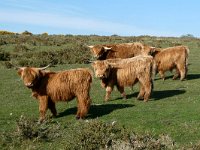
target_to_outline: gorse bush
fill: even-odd
[[[39,67],[44,66],[50,63],[54,65],[59,64],[74,64],[79,63],[77,64],[86,63],[90,58],[90,54],[87,49],[87,48],[81,45],[77,45],[76,47],[70,48],[66,48],[59,50],[41,51],[35,51],[37,52],[31,51],[23,54],[19,54],[13,53],[11,56],[11,62],[17,66],[35,66]]]
[[[37,141],[37,143],[42,142],[49,142],[61,136],[60,132],[61,133],[60,129],[60,124],[57,122],[53,122],[52,120],[48,120],[42,123],[38,123],[38,121],[37,120],[29,119],[23,116],[21,116],[17,122],[17,124],[16,131],[15,131],[11,133],[3,133],[0,138],[1,147],[7,149],[16,149],[18,146],[18,148],[27,149],[31,143],[31,145],[34,145]]]
[[[17,33],[6,31],[2,31],[1,29],[0,34],[1,35],[8,35],[12,34],[12,35]]]
[[[9,61],[10,59],[10,53],[2,50],[0,50],[0,61]]]
[[[106,148],[111,147],[111,146],[113,142],[114,141],[118,139],[124,140],[128,138],[125,136],[129,136],[128,132],[122,127],[120,127],[116,125],[115,124],[102,122],[98,120],[91,120],[89,121],[82,121],[78,122],[69,128],[68,133],[68,135],[66,139],[69,144],[66,145],[66,149],[89,149],[87,150],[94,149]]]
[[[16,121],[16,130],[13,132],[5,132],[0,135],[0,149],[41,149],[44,145],[42,144],[48,142],[54,147],[50,147],[54,149],[58,143],[60,149],[74,150],[78,149],[79,150],[107,149],[108,150],[164,150],[187,149],[198,150],[200,147],[199,143],[187,147],[181,147],[176,144],[168,135],[161,135],[157,136],[153,135],[147,133],[142,135],[133,132],[123,126],[120,125],[116,122],[107,122],[101,121],[97,119],[85,120],[80,120],[74,123],[67,122],[63,125],[56,121],[48,119],[42,123],[38,123],[38,121],[34,119],[30,119],[26,117],[22,116]]]
[[[87,121],[80,121],[75,124],[69,128],[68,129],[67,137],[65,139],[67,144],[65,145],[65,149],[78,149],[83,150],[88,149],[86,150],[100,149],[119,150],[123,149],[132,150],[137,150],[146,149],[151,150],[172,149],[176,149],[177,147],[169,136],[162,135],[157,138],[151,135],[139,135],[132,132],[128,131],[125,127],[121,126],[114,122],[104,122],[100,121],[97,119],[93,120]]]
[[[31,49],[29,49],[27,44],[17,44],[16,46],[15,44],[14,51],[15,52],[26,52],[30,50]]]
[[[34,141],[49,141],[55,138],[59,137],[59,133],[60,125],[58,123],[52,122],[50,121],[52,120],[48,120],[45,122],[40,124],[38,121],[29,119],[23,116],[21,116],[19,120],[17,122],[17,127],[16,136],[17,136],[23,140],[30,139]]]
[[[17,148],[26,149],[31,149],[30,146],[35,149],[40,149],[40,145],[44,142],[59,142],[59,145],[64,149],[75,150],[73,149],[86,150],[101,149],[116,150],[127,149],[131,150],[150,149],[154,150],[169,149],[175,149],[177,148],[171,138],[163,135],[157,138],[151,135],[138,135],[134,133],[129,131],[124,127],[119,125],[115,122],[104,122],[97,119],[87,121],[81,120],[76,122],[75,124],[67,123],[64,128],[57,122],[51,120],[47,120],[43,123],[39,123],[35,120],[29,119],[23,116],[22,115],[18,121],[17,119],[17,127],[15,132],[9,133],[3,133],[0,138],[1,148],[4,149],[19,149]]]
[[[22,34],[0,34],[0,61],[9,61],[17,66],[22,66],[26,65],[39,67],[44,66],[50,63],[57,64],[72,64],[79,63],[77,64],[87,63],[92,57],[89,49],[87,45],[114,43],[140,42],[148,45],[157,47],[162,48],[173,46],[182,45],[187,45],[187,43],[192,41],[198,44],[200,40],[196,38],[189,39],[183,38],[174,38],[144,36],[139,36],[137,37],[133,36],[129,37],[111,36],[99,36],[95,35],[85,36],[77,35],[79,36],[67,35],[47,35],[49,34],[34,35],[26,32]]]

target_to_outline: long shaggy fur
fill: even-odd
[[[93,56],[94,56],[99,60],[111,59],[118,58],[129,58],[140,55],[148,55],[151,50],[155,48],[145,45],[144,45],[138,42],[134,42],[136,43],[130,43],[114,44],[100,45],[96,45],[91,48],[91,52]],[[105,47],[110,48],[109,50],[106,50]]]
[[[140,84],[140,92],[137,98],[140,99],[144,99],[144,101],[148,101],[149,98],[152,90],[153,84],[152,79],[152,75],[154,71],[155,70],[154,65],[153,57],[149,56],[136,56],[136,57],[124,59],[110,59],[102,61],[95,61],[92,65],[94,69],[96,77],[100,78],[102,83],[102,87],[106,88],[106,92],[105,101],[109,100],[109,98],[114,86],[117,86],[118,89],[124,98],[126,98],[126,95],[124,91],[124,87],[130,86],[131,88],[135,83],[139,82]]]
[[[163,80],[165,79],[164,73],[167,71],[171,71],[174,69],[176,69],[176,73],[173,78],[174,79],[175,79],[179,76],[180,76],[180,80],[182,80],[186,78],[188,69],[188,59],[189,51],[188,47],[184,46],[174,46],[176,47],[171,47],[160,50],[156,50],[153,54],[154,58],[156,62],[157,68],[157,73],[158,71],[160,75]]]
[[[82,68],[77,69],[65,70],[67,71],[54,72],[42,71],[36,68],[26,67],[18,70],[18,74],[21,76],[23,80],[25,85],[32,90],[32,96],[33,96],[38,99],[40,104],[39,103],[40,118],[41,122],[45,117],[45,113],[47,110],[49,108],[54,116],[56,116],[57,112],[55,107],[55,103],[58,101],[69,101],[76,97],[77,97],[78,109],[76,117],[79,118],[84,118],[86,115],[89,109],[91,101],[89,94],[92,78],[91,70]]]

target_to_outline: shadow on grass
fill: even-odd
[[[173,75],[169,75],[171,76],[165,76],[165,80],[171,79],[172,81],[173,79]],[[163,80],[164,81],[158,74],[158,77],[154,79],[154,81],[159,80]],[[179,80],[180,78],[179,77],[175,80]]]
[[[189,80],[200,79],[200,74],[188,74],[185,80]],[[165,79],[166,80],[170,79],[173,80],[173,75],[169,75],[171,76],[166,76]],[[159,80],[163,80],[159,77],[158,77],[154,79],[154,81]],[[176,80],[180,80],[180,77],[176,78],[178,79],[174,79]]]
[[[114,111],[120,109],[122,109],[132,107],[136,105],[130,104],[103,104],[101,105],[92,105],[90,109],[88,118],[94,118],[103,116],[109,114]]]
[[[178,95],[183,94],[187,91],[183,90],[167,90],[163,91],[152,91],[152,93],[150,99],[156,100],[160,100],[165,98],[172,97]],[[127,99],[131,99],[132,98],[136,99],[138,94],[140,93],[138,92],[134,92],[136,93],[129,94],[127,95]],[[117,100],[122,99],[122,97],[119,97],[114,100]]]
[[[136,98],[139,92],[134,92],[136,93],[128,94],[126,96],[127,99],[123,99],[123,97],[122,96],[115,98],[117,99],[108,100],[110,101],[114,101],[119,100],[126,101],[132,98]]]
[[[153,91],[151,97],[152,98],[155,100],[160,100],[165,98],[172,97],[178,95],[183,94],[187,91],[183,90],[167,90],[163,91]]]
[[[200,74],[188,74],[186,78],[187,80],[191,80],[198,79],[200,78]]]
[[[109,114],[114,111],[120,109],[122,109],[135,106],[136,105],[128,104],[102,104],[100,105],[91,105],[87,118],[89,119],[89,118],[93,119],[94,118],[103,116]],[[77,107],[72,107],[74,108],[70,108],[60,113],[59,113],[57,117],[59,118],[62,117],[72,114],[76,115]]]

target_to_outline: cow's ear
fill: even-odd
[[[156,51],[156,47],[150,47],[150,55],[153,55]]]
[[[22,76],[22,73],[24,69],[23,68],[19,68],[17,71],[18,75],[21,76]]]
[[[41,70],[38,70],[39,73],[39,77],[43,77],[45,75],[45,71]]]
[[[111,48],[113,47],[108,47],[104,46],[103,48],[105,52],[113,49]]]

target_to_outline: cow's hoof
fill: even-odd
[[[127,100],[127,97],[125,96],[123,96],[123,100]]]
[[[76,116],[76,120],[79,120],[81,118],[78,116]]]
[[[137,97],[137,100],[143,100],[143,97]]]

